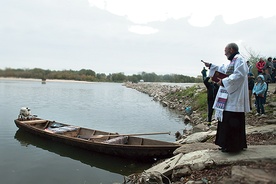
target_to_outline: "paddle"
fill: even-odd
[[[89,137],[92,138],[96,138],[111,137],[126,136],[133,136],[148,135],[152,135],[165,134],[169,134],[169,136],[171,132],[154,132],[150,133],[143,133],[127,134],[121,134],[105,135],[96,135]]]

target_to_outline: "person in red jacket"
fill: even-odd
[[[260,60],[256,63],[256,67],[258,71],[258,74],[261,74],[263,69],[265,69],[266,62],[262,59],[264,58],[260,58]]]

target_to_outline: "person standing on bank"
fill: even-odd
[[[249,73],[252,73],[253,66],[250,64],[250,61],[247,61],[247,65],[248,67]]]
[[[266,68],[267,69],[263,69],[261,75],[263,75],[264,79],[265,83],[266,81],[266,87],[267,85],[266,90],[264,96],[264,104],[266,104],[267,95],[268,87],[269,89],[269,84],[271,81],[271,77],[269,73],[268,74],[268,69]]]
[[[269,74],[271,76],[274,69],[275,69],[272,61],[272,57],[269,57],[267,60],[266,64],[267,74]]]
[[[207,71],[204,66],[203,69],[201,72],[203,80],[204,81],[207,76]]]
[[[266,62],[262,59],[264,58],[260,58],[260,60],[256,63],[256,67],[258,71],[258,75],[262,73],[262,68],[263,70],[266,66]]]
[[[207,117],[208,124],[206,125],[210,126],[211,124],[213,112],[213,105],[219,88],[218,84],[214,83],[213,81],[209,81],[210,79],[210,77],[206,77],[204,81],[204,85],[206,86],[207,90],[207,96],[208,112],[208,119]]]
[[[267,85],[265,81],[265,79],[263,75],[259,75],[257,78],[257,81],[255,85],[254,86],[253,91],[254,97],[255,95],[257,111],[256,116],[261,115],[261,116],[265,116],[264,103],[265,105],[265,93],[267,89]]]
[[[203,61],[206,67],[210,68],[209,76],[213,76],[216,70],[220,72],[228,75],[228,77],[221,79],[217,82],[220,87],[213,107],[216,111],[215,114],[216,119],[218,119],[218,124],[216,136],[215,144],[221,147],[221,152],[238,152],[248,147],[247,146],[245,124],[245,113],[250,111],[249,103],[248,80],[248,68],[245,59],[239,54],[239,50],[238,45],[234,43],[229,43],[225,48],[225,54],[227,58],[230,62],[228,65],[217,66],[213,64]]]
[[[249,72],[248,75],[248,84],[249,96],[249,100],[250,110],[252,110],[252,93],[253,95],[252,91],[254,87],[255,83],[255,79],[253,74]]]

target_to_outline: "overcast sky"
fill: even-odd
[[[127,76],[141,72],[153,72],[157,74],[181,74],[191,76],[199,76],[203,66],[201,59],[217,64],[228,63],[224,54],[224,47],[231,42],[238,43],[242,54],[247,57],[246,49],[265,57],[276,57],[276,12],[274,0],[234,0],[228,1],[222,0],[86,0],[0,0],[0,68],[38,68],[54,70],[69,70],[91,69],[98,73],[111,73],[124,72]]]

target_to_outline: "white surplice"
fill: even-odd
[[[220,86],[213,108],[217,111],[215,116],[221,116],[217,118],[220,120],[218,121],[222,121],[222,115],[223,110],[227,111],[236,112],[249,112],[250,110],[249,102],[248,81],[248,68],[246,62],[243,57],[239,54],[237,54],[228,65],[217,66],[213,64],[211,65],[209,75],[211,78],[214,74],[216,70],[222,73],[226,73],[227,75],[227,70],[229,73],[229,67],[233,67],[231,74],[227,77],[223,79],[222,80],[223,86]],[[227,94],[220,94],[220,91],[223,92],[224,92],[225,89]],[[220,98],[219,98],[221,96],[227,100]],[[225,104],[222,103],[224,102]]]

